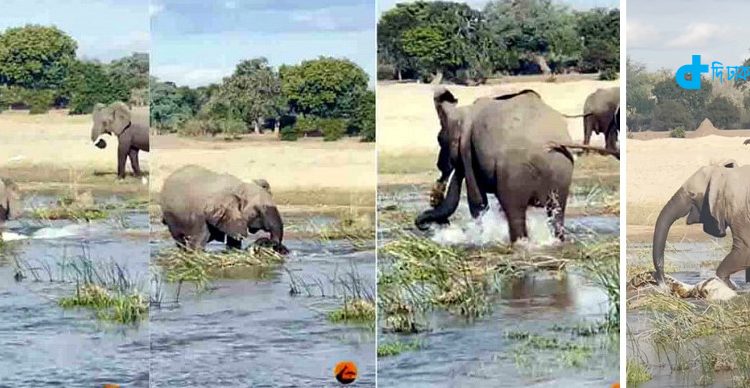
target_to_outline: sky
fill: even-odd
[[[613,7],[619,7],[620,0],[553,0],[553,3],[564,4],[569,6],[574,9],[588,9],[598,7],[608,8]],[[397,3],[412,2],[417,0],[378,0],[378,10],[381,14],[389,9],[394,7]],[[462,2],[469,4],[473,8],[481,10],[489,0],[467,0]]]
[[[215,1],[195,0],[152,0],[149,10],[151,21],[151,72],[161,80],[194,87],[216,82],[231,74],[241,60],[262,56],[267,58],[271,65],[294,64],[321,56],[346,57],[361,67],[369,74],[371,86],[375,83],[376,59],[375,0],[219,0]]]
[[[750,26],[747,22],[747,16],[750,12],[750,0],[718,0],[714,1],[682,0],[629,0],[627,6],[627,54],[629,59],[645,64],[649,70],[668,69],[674,71],[679,67],[690,62],[692,54],[700,54],[702,63],[720,62],[725,66],[739,66],[750,54],[750,44],[747,39],[750,30]],[[669,13],[669,18],[662,17]]]
[[[78,42],[78,57],[88,59],[96,59],[102,62],[107,62],[136,52],[148,52],[149,42],[148,0],[117,1],[113,0],[73,0],[69,1],[39,0],[2,0],[0,23],[0,31],[29,24],[54,25],[64,31]]]

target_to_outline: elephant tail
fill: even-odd
[[[589,113],[586,113],[574,115],[570,115],[561,113],[565,118],[584,118],[593,115],[593,113]]]
[[[551,142],[547,144],[548,149],[563,153],[567,157],[572,160],[572,156],[569,149],[573,149],[588,150],[600,153],[602,155],[609,155],[614,157],[619,160],[620,158],[620,150],[613,150],[601,147],[580,144],[562,143]]]

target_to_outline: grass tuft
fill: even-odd
[[[379,344],[377,350],[377,357],[389,357],[396,356],[402,353],[412,351],[419,350],[422,346],[421,342],[415,341],[407,342],[397,341],[392,342]]]
[[[148,312],[148,303],[142,294],[135,292],[127,294],[109,290],[99,285],[88,283],[81,285],[77,285],[75,295],[68,297],[64,297],[58,300],[58,304],[64,308],[69,308],[82,307],[91,309],[95,311],[99,319],[117,322],[124,324],[129,324],[138,322],[144,318]]]
[[[628,385],[637,386],[648,381],[652,379],[652,375],[647,366],[638,360],[628,359],[626,364],[627,382]]]
[[[328,321],[335,323],[351,323],[373,325],[375,321],[375,306],[372,301],[361,299],[352,299],[344,302],[342,306],[338,309],[328,313]]]
[[[375,228],[374,221],[369,214],[363,214],[359,215],[354,211],[349,211],[332,224],[320,228],[317,233],[319,239],[323,242],[328,242],[334,240],[346,240],[356,247],[364,247],[369,246],[375,237]]]

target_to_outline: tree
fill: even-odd
[[[597,71],[604,72],[610,70],[619,72],[620,44],[619,36],[620,20],[620,14],[619,9],[608,10],[600,8],[596,8],[588,11],[577,13],[575,24],[583,44],[580,67],[582,71]]]
[[[713,99],[706,107],[706,116],[717,128],[724,129],[735,129],[739,125],[741,114],[739,108],[726,97],[721,96]]]
[[[75,56],[77,44],[71,37],[55,27],[48,27],[36,25],[26,25],[28,26],[7,29],[4,33],[0,34],[0,84],[11,86],[18,86],[29,89],[57,89],[61,87],[66,79],[69,68],[75,61]]]
[[[323,118],[351,118],[360,97],[367,90],[368,76],[364,70],[354,63],[347,59],[339,59],[327,57],[321,57],[317,59],[305,61],[298,65],[292,66],[282,66],[279,71],[281,80],[281,90],[287,101],[289,108],[293,113],[317,116]]]
[[[404,53],[415,59],[423,73],[430,73],[438,83],[442,80],[442,74],[444,69],[457,67],[460,65],[459,58],[453,56],[451,51],[448,49],[450,40],[449,37],[444,36],[442,32],[435,28],[430,26],[423,26],[414,28],[405,32],[402,37],[402,45]]]
[[[268,64],[267,59],[262,57],[243,61],[237,65],[234,73],[229,77],[225,78],[214,98],[209,101],[209,109],[215,113],[230,118],[242,120],[249,126],[253,126],[256,133],[260,133],[260,129],[266,119],[272,117],[278,117],[281,112],[282,103],[281,96],[281,82],[277,74]]]
[[[110,74],[121,79],[127,86],[130,90],[135,89],[149,88],[149,54],[136,52],[129,56],[112,61],[108,66]]]
[[[150,113],[151,125],[160,129],[167,129],[172,130],[193,116],[193,112],[188,104],[183,101],[182,96],[173,82],[160,82],[155,78],[151,77],[151,89]]]
[[[375,122],[376,108],[376,99],[375,92],[371,90],[367,90],[360,98],[349,122],[350,133],[355,133],[360,135],[363,142],[371,142],[375,141],[375,130],[376,126]]]
[[[693,128],[693,124],[705,118],[706,111],[705,110],[707,102],[710,100],[712,93],[712,87],[710,82],[703,82],[701,88],[697,90],[686,90],[677,85],[673,77],[669,77],[663,79],[655,84],[653,88],[653,93],[658,104],[669,101],[672,101],[686,108],[692,117],[692,121],[690,125],[685,125],[685,128]]]
[[[638,131],[648,126],[655,104],[655,100],[652,96],[652,90],[654,85],[654,81],[643,64],[632,61],[628,59],[626,63],[627,81],[626,89],[627,105],[627,126],[629,130]]]
[[[691,114],[685,106],[677,101],[667,100],[657,104],[653,112],[652,125],[653,129],[659,131],[669,131],[678,127],[687,128],[695,128],[694,121]]]
[[[103,65],[95,62],[75,61],[71,67],[69,75],[66,81],[67,89],[70,94],[70,114],[82,114],[91,113],[95,104],[98,103],[108,104],[115,101],[128,101],[130,95],[129,90],[123,81],[116,77],[111,77],[108,73]]]

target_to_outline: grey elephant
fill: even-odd
[[[731,274],[750,267],[750,166],[738,166],[735,161],[729,160],[719,164],[700,167],[674,194],[661,211],[657,219],[654,231],[652,256],[655,269],[655,280],[660,284],[664,284],[664,249],[670,227],[679,218],[687,216],[687,225],[702,223],[704,232],[715,237],[725,237],[727,228],[731,229],[733,242],[732,249],[719,266],[716,272],[717,277],[721,279],[730,287],[735,288],[729,278]]]
[[[446,223],[457,207],[460,198],[462,182],[466,182],[467,198],[472,218],[478,217],[488,206],[487,193],[494,193],[500,203],[508,221],[511,242],[528,236],[526,221],[526,211],[529,206],[546,207],[557,237],[563,239],[565,210],[573,171],[574,159],[566,147],[557,145],[571,142],[564,116],[544,103],[539,95],[531,90],[489,98],[483,98],[468,106],[457,107],[458,100],[446,88],[438,88],[433,99],[441,127],[438,137],[440,148],[437,165],[442,174],[435,185],[444,185],[449,181],[446,195],[434,207],[423,212],[415,219],[417,228],[424,230],[432,223]]]
[[[20,196],[17,185],[9,179],[4,178],[0,178],[0,226],[6,221],[15,218],[20,214],[21,208]]]
[[[745,145],[750,145],[750,139],[746,139],[743,143]]]
[[[603,133],[605,137],[605,144],[607,149],[613,150],[617,149],[618,135],[619,137],[620,90],[619,86],[610,88],[601,88],[590,94],[586,99],[584,105],[583,121],[584,127],[584,135],[583,144],[589,146],[592,133],[600,134]]]
[[[117,136],[118,140],[117,165],[117,175],[120,180],[125,178],[125,162],[129,158],[135,177],[142,174],[139,163],[138,155],[140,151],[149,152],[149,120],[148,116],[132,114],[127,105],[122,102],[115,102],[109,105],[96,104],[93,113],[93,126],[91,132],[91,141],[99,148],[104,149],[107,144],[101,135],[108,134]]]
[[[277,208],[273,201],[268,182],[264,180],[245,182],[230,174],[219,174],[199,166],[189,165],[174,171],[164,182],[160,198],[160,203],[163,215],[163,223],[167,225],[171,235],[180,247],[191,249],[203,249],[209,241],[225,241],[228,248],[240,249],[244,238],[261,230],[270,233],[270,242],[266,239],[261,239],[278,252],[284,254],[289,252],[283,244],[284,225]]]

